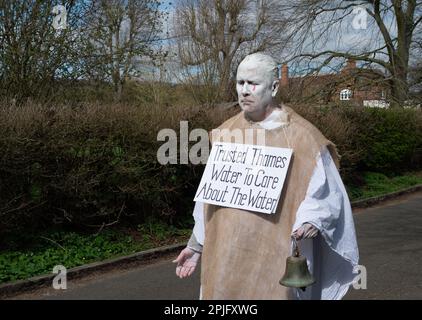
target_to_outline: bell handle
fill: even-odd
[[[298,244],[296,238],[293,236],[291,236],[292,241],[294,245],[293,253],[294,257],[298,257],[300,256]]]

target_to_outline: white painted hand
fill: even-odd
[[[319,231],[314,225],[313,225],[309,223],[305,223],[291,234],[294,236],[296,240],[306,239],[316,237]]]
[[[194,271],[195,270],[199,260],[201,256],[201,254],[194,251],[187,247],[181,251],[179,255],[176,259],[171,262],[176,263],[177,263],[176,271],[176,275],[180,278],[185,278],[191,275]]]

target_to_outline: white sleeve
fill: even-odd
[[[354,224],[350,202],[342,180],[328,149],[324,148],[318,156],[317,164],[310,181],[305,198],[298,209],[293,230],[297,230],[303,223],[311,223],[319,229],[320,235],[313,239],[307,239],[300,241],[301,253],[307,257],[309,266],[313,272],[317,282],[308,290],[303,293],[297,290],[299,299],[341,299],[346,293],[355,276],[353,272],[359,258]]]
[[[202,202],[197,201],[194,207],[193,214],[195,222],[193,233],[198,243],[202,245],[204,244],[205,233],[204,220],[204,203]]]

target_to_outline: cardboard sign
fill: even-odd
[[[205,170],[195,196],[194,200],[225,207],[229,207],[269,214],[275,213],[288,170],[292,154],[292,149],[232,143],[215,142],[210,153]]]

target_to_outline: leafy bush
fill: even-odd
[[[325,136],[337,145],[341,158],[341,168],[343,176],[346,180],[355,180],[359,178],[358,172],[371,171],[379,172],[391,175],[398,174],[410,170],[420,170],[422,162],[422,111],[412,109],[388,109],[353,107],[336,106],[330,107],[316,107],[300,105],[294,107],[299,113],[318,127]]]
[[[419,169],[422,163],[415,160],[422,154],[422,116],[420,111],[401,109],[397,110],[375,109],[365,109],[361,119],[361,125],[358,134],[359,140],[366,150],[363,160],[362,167],[367,170],[375,170],[386,173],[398,173],[413,167],[415,169]]]

